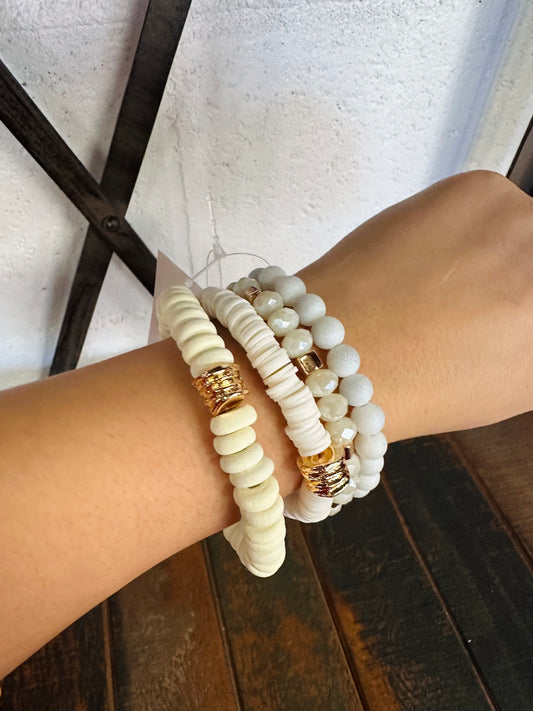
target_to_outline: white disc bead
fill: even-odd
[[[377,459],[383,456],[387,449],[387,441],[383,433],[380,432],[374,435],[369,435],[357,434],[354,442],[354,446],[359,457],[366,459]]]
[[[279,486],[277,481],[272,475],[259,485],[252,488],[235,488],[233,493],[234,499],[241,511],[252,512],[256,512],[265,510],[271,507],[275,502],[279,493]]]
[[[352,375],[344,378],[340,382],[339,387],[339,391],[347,400],[350,405],[360,407],[367,404],[370,401],[373,394],[373,387],[371,382],[368,377],[360,373],[356,373]]]
[[[225,347],[224,341],[219,335],[202,333],[190,339],[185,343],[182,349],[183,360],[190,366],[194,358],[203,352],[216,347],[223,348]]]
[[[278,292],[270,290],[266,290],[258,294],[253,301],[253,306],[256,311],[262,318],[267,319],[272,312],[284,306],[283,298]]]
[[[215,437],[213,443],[215,451],[220,455],[230,455],[241,451],[256,441],[256,435],[255,431],[252,427],[248,426],[234,432]]]
[[[266,480],[274,471],[274,464],[272,460],[267,457],[263,456],[261,460],[255,465],[240,472],[231,473],[229,477],[232,486],[242,488],[256,486]]]
[[[186,342],[187,342],[192,338],[200,334],[215,334],[217,333],[215,325],[209,320],[202,318],[194,318],[182,324],[179,328],[178,332],[173,336],[175,339],[179,348],[183,349]]]
[[[330,349],[337,345],[341,344],[344,339],[345,333],[344,327],[340,321],[334,317],[330,316],[323,316],[314,322],[311,328],[314,343],[320,348],[325,349]]]
[[[322,298],[314,294],[303,294],[296,299],[293,305],[293,309],[298,313],[301,325],[310,326],[315,322],[326,314],[326,306]]]
[[[221,469],[226,473],[231,474],[241,472],[254,466],[260,462],[264,454],[263,448],[258,442],[254,442],[245,449],[239,452],[221,457],[220,462]]]
[[[210,423],[210,429],[215,436],[223,436],[237,431],[245,427],[251,426],[257,419],[257,413],[255,409],[252,405],[246,404],[231,410],[212,417]]]
[[[286,531],[286,525],[283,517],[282,517],[272,525],[265,527],[254,527],[247,524],[243,524],[243,528],[246,536],[248,537],[252,544],[258,544],[260,545],[272,541],[281,540],[285,537]]]
[[[355,374],[358,370],[360,366],[360,357],[357,351],[353,347],[342,343],[333,347],[327,354],[327,364],[329,368],[342,378]]]
[[[354,407],[351,413],[351,417],[357,428],[358,432],[364,435],[371,435],[376,434],[382,430],[385,423],[385,416],[383,410],[376,404],[372,402],[368,403],[359,407]]]
[[[278,518],[283,515],[284,506],[282,498],[278,495],[272,506],[265,510],[261,511],[242,511],[242,517],[249,525],[261,527],[269,526],[275,523]]]
[[[306,293],[306,288],[304,283],[298,276],[282,276],[275,281],[274,286],[275,290],[281,295],[284,301],[285,305],[292,306],[299,297]]]
[[[190,365],[190,370],[193,378],[199,377],[202,373],[211,369],[221,364],[221,366],[230,364],[234,362],[233,354],[227,348],[215,347],[201,353],[194,358]]]

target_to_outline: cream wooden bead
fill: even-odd
[[[238,473],[251,468],[260,462],[264,454],[263,448],[258,442],[254,442],[245,449],[239,452],[221,457],[220,462],[221,469],[228,474]]]
[[[255,409],[252,405],[246,404],[215,416],[211,418],[210,425],[210,429],[215,436],[223,436],[237,431],[245,427],[250,426],[257,420],[257,413]]]
[[[283,515],[284,507],[283,499],[278,495],[272,506],[265,510],[261,511],[242,511],[242,519],[251,526],[262,527],[266,527],[272,525]]]
[[[202,318],[194,318],[182,324],[174,337],[179,348],[183,349],[185,343],[192,338],[202,333],[216,334],[217,333],[215,325],[209,320]]]
[[[229,476],[231,484],[235,487],[243,488],[256,486],[266,480],[274,471],[274,464],[272,460],[264,456],[256,465],[244,470],[240,472],[232,473]]]
[[[220,455],[227,456],[241,451],[256,441],[256,434],[253,428],[248,426],[231,433],[215,437],[213,443],[215,451]]]
[[[279,493],[279,486],[277,481],[272,475],[259,485],[252,488],[234,488],[233,495],[235,500],[241,511],[256,512],[269,509],[275,502]]]
[[[193,338],[189,339],[184,345],[182,351],[183,360],[190,366],[194,358],[203,352],[216,347],[223,348],[225,347],[223,339],[216,334],[207,334],[203,333],[197,335]]]
[[[191,305],[180,309],[174,310],[168,316],[168,326],[171,331],[179,327],[185,322],[192,319],[200,319],[209,320],[207,316],[201,307],[193,305],[190,301]]]
[[[215,347],[203,352],[195,357],[190,364],[191,373],[193,378],[200,376],[204,372],[209,370],[216,366],[230,364],[234,362],[233,354],[226,348]]]

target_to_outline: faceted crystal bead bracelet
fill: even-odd
[[[350,497],[361,498],[377,485],[381,468],[377,469],[387,446],[382,430],[385,420],[383,412],[379,406],[372,402],[373,388],[371,381],[359,372],[360,358],[356,350],[344,342],[345,329],[339,320],[326,314],[326,305],[319,295],[307,293],[304,282],[297,276],[287,276],[280,267],[271,266],[254,270],[253,274],[230,285],[234,292],[251,303],[276,336],[291,359],[295,360],[317,402],[321,417],[333,444],[355,450],[347,464],[351,474],[350,488],[334,499],[334,504],[346,504]],[[312,346],[327,351],[326,368]]]
[[[237,366],[233,361],[233,357],[200,303],[186,286],[176,286],[165,291],[156,301],[156,312],[162,337],[172,336],[190,368],[194,384],[212,414],[210,427],[214,437],[214,449],[220,456],[220,468],[228,474],[234,489],[234,498],[241,511],[241,520],[224,530],[224,534],[247,569],[256,576],[266,577],[275,573],[283,563],[285,556],[285,525],[283,517],[283,501],[279,494],[279,485],[273,474],[274,463],[265,455],[252,426],[258,417],[254,407],[243,402],[246,392]]]

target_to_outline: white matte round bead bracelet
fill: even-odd
[[[320,421],[320,414],[309,388],[299,379],[286,351],[280,347],[271,331],[249,303],[230,291],[209,286],[200,293],[200,301],[208,313],[220,321],[245,350],[252,365],[260,374],[266,387],[268,396],[279,404],[287,423],[286,433],[296,446],[300,455],[298,464],[306,479],[300,490],[285,499],[285,515],[306,522],[322,520],[331,512],[332,496],[350,482],[342,451],[331,448],[331,437]],[[239,282],[240,286],[257,289],[256,283],[250,284],[251,278]]]
[[[234,498],[241,511],[241,520],[224,530],[224,534],[247,569],[257,576],[266,577],[275,573],[283,563],[285,556],[285,524],[283,518],[283,504],[277,480],[273,476],[274,464],[264,453],[252,426],[258,416],[253,407],[242,402],[246,392],[233,358],[198,300],[186,286],[176,286],[165,291],[157,300],[156,311],[162,336],[172,335],[191,371],[195,386],[202,396],[212,415],[210,426],[214,436],[214,448],[220,456],[220,467],[227,473],[234,488]]]
[[[361,498],[378,485],[381,468],[377,469],[387,448],[387,443],[382,431],[385,419],[382,409],[370,400],[374,391],[371,381],[359,372],[360,358],[356,350],[343,342],[346,331],[339,320],[326,314],[326,306],[321,297],[306,292],[305,283],[297,276],[287,276],[279,266],[253,270],[253,279],[246,277],[234,283],[232,288],[235,293],[251,303],[286,350],[291,358],[295,358],[301,371],[306,375],[305,381],[316,399],[322,420],[335,445],[354,448],[355,452],[348,464],[351,475],[351,486],[334,499],[334,505],[342,505],[349,502],[349,497]],[[312,350],[313,345],[327,352],[327,368],[323,368],[317,353]],[[349,405],[353,409],[348,418]]]

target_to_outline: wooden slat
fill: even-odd
[[[86,711],[113,711],[113,702],[110,692],[111,672],[108,663],[105,616],[98,607],[80,619],[30,658],[4,680],[0,705],[1,711],[63,711],[78,709]]]
[[[531,556],[533,556],[533,412],[523,415],[489,427],[454,433],[453,438],[458,444],[463,453],[494,498],[511,526]]]
[[[229,545],[220,534],[208,540],[224,627],[237,678],[238,690],[242,706],[247,711],[307,711],[321,709],[362,711],[363,707],[349,670],[337,632],[319,585],[299,525],[288,521],[287,559],[279,572],[271,578],[261,579],[254,577],[243,568]]]
[[[122,217],[126,213],[142,162],[189,9],[191,0],[150,0],[116,125],[101,183],[101,188],[116,206]],[[113,252],[111,246],[102,240],[98,232],[89,226],[70,294],[50,372],[51,375],[76,367],[97,301]]]
[[[414,539],[476,665],[500,711],[530,711],[533,707],[533,576],[522,551],[508,535],[500,520],[480,491],[446,438],[427,438],[393,447],[388,461],[387,472],[391,488]]]
[[[227,665],[215,607],[200,543],[165,561],[124,588],[111,598],[110,603],[113,634],[113,659],[116,711],[185,711],[215,709],[219,711],[239,711],[231,674],[231,667]]]
[[[306,527],[306,535],[322,575],[324,588],[344,634],[351,665],[363,690],[368,711],[493,711],[493,706],[439,595],[410,542],[384,487],[381,486],[363,500],[355,501],[334,517],[314,526]],[[402,474],[405,479],[411,476],[410,470],[404,467]]]
[[[102,239],[107,242],[151,294],[155,281],[155,258],[125,219],[121,217],[118,209],[107,197],[96,182],[2,62],[0,60],[0,119],[97,231]],[[110,215],[116,218],[115,224],[106,220]]]

